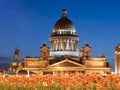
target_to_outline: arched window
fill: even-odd
[[[64,34],[66,34],[66,31],[64,31]]]
[[[71,34],[73,35],[74,34],[72,30]]]
[[[61,33],[62,34],[64,34],[62,30]]]
[[[89,52],[87,50],[85,53],[86,58],[87,57],[89,56]]]

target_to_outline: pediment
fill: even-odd
[[[76,62],[72,61],[68,59],[64,59],[66,60],[63,60],[59,62],[53,64],[47,67],[85,67],[85,66]]]

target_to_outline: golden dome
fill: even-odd
[[[62,16],[56,23],[54,27],[54,32],[55,32],[62,29],[67,30],[75,30],[75,28],[71,20],[67,18],[66,13],[67,15],[67,12],[64,8],[62,11]]]

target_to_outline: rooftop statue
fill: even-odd
[[[16,46],[14,53],[14,59],[17,60],[18,60],[20,51]]]

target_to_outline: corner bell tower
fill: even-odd
[[[84,46],[84,47],[81,48],[79,56],[83,58],[88,59],[91,57],[91,48],[87,42]]]
[[[40,50],[41,54],[40,56],[45,59],[46,58],[50,57],[49,56],[49,48],[45,42],[42,46],[41,48],[40,46]]]
[[[118,44],[115,48],[114,61],[115,59],[115,74],[120,74],[120,44]]]

